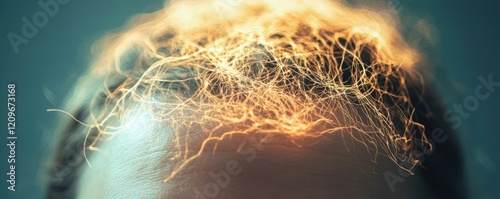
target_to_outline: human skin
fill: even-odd
[[[92,154],[89,160],[92,168],[84,164],[76,193],[79,198],[239,198],[243,199],[260,198],[410,198],[427,198],[420,175],[410,177],[406,182],[398,186],[396,192],[392,193],[383,174],[386,170],[397,173],[398,166],[386,157],[371,153],[363,143],[350,139],[354,136],[346,132],[339,132],[316,138],[305,139],[302,143],[312,143],[301,147],[291,142],[289,136],[276,134],[263,142],[258,142],[254,135],[237,135],[209,143],[199,157],[185,166],[177,175],[168,181],[164,182],[169,170],[173,167],[171,142],[168,142],[170,129],[141,116],[138,122],[120,131],[109,141],[101,142],[99,151]],[[360,132],[349,132],[355,134]]]

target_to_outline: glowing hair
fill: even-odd
[[[413,119],[414,102],[410,96],[409,85],[417,85],[422,81],[415,67],[420,58],[418,53],[405,42],[399,33],[396,18],[364,9],[357,9],[338,1],[316,0],[299,0],[277,1],[254,0],[234,2],[231,6],[222,5],[216,1],[172,1],[162,10],[134,18],[127,30],[105,37],[94,49],[99,55],[92,66],[88,81],[100,78],[104,80],[105,94],[96,96],[88,109],[88,132],[97,130],[96,136],[85,137],[90,149],[95,149],[99,141],[109,139],[122,128],[126,128],[126,119],[137,109],[147,112],[155,122],[161,122],[173,127],[174,131],[170,141],[178,154],[172,158],[173,170],[165,176],[167,181],[204,150],[205,143],[235,134],[284,134],[300,147],[307,138],[321,138],[323,134],[343,133],[364,144],[371,153],[385,155],[398,164],[404,163],[419,164],[412,151],[417,142],[425,147],[431,147],[426,140],[423,126]],[[116,88],[108,89],[112,84]],[[192,148],[193,143],[199,147]]]

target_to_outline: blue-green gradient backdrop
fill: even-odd
[[[33,14],[42,10],[36,1],[2,0],[0,4],[0,66],[1,70],[0,103],[4,103],[0,113],[1,132],[0,137],[0,198],[41,198],[44,193],[43,177],[40,173],[51,138],[54,125],[60,114],[47,112],[47,108],[60,108],[65,96],[70,92],[76,78],[84,72],[91,58],[90,49],[91,44],[107,32],[122,27],[130,17],[137,13],[154,11],[162,7],[163,0],[132,0],[128,1],[112,0],[103,1],[93,0],[71,0],[67,5],[61,5],[58,13],[48,21],[28,43],[19,45],[19,53],[15,53],[6,35],[10,32],[21,34],[22,17],[32,18]],[[499,9],[500,4],[494,1],[450,0],[393,0],[392,4],[397,6],[402,15],[410,15],[427,19],[437,28],[438,36],[435,44],[422,46],[424,52],[435,69],[435,82],[449,108],[456,103],[462,103],[467,96],[474,94],[475,87],[479,84],[478,77],[492,74],[494,80],[500,81],[500,48]],[[473,198],[500,198],[499,181],[500,149],[498,141],[500,137],[500,88],[485,101],[481,101],[478,109],[465,119],[458,130],[465,158],[468,185]],[[8,149],[6,145],[7,104],[7,92],[6,88],[8,83],[17,83],[17,163],[16,193],[8,191],[6,182],[8,169],[7,164]]]

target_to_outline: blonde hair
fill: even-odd
[[[396,17],[389,14],[351,7],[344,2],[323,0],[253,1],[236,1],[229,5],[222,4],[218,1],[171,1],[160,11],[135,17],[125,30],[107,36],[94,46],[94,52],[98,54],[87,77],[83,79],[77,88],[94,87],[96,82],[104,83],[104,94],[97,94],[86,110],[90,116],[83,122],[88,130],[78,135],[85,140],[86,149],[96,149],[99,141],[110,139],[122,128],[126,128],[124,117],[133,117],[138,108],[142,113],[148,113],[154,122],[163,122],[175,128],[170,141],[177,154],[172,160],[173,170],[165,175],[167,181],[200,154],[207,142],[216,141],[234,134],[285,134],[297,145],[310,144],[303,142],[304,138],[321,138],[323,134],[339,133],[348,134],[368,148],[374,155],[383,154],[398,164],[404,163],[419,164],[418,160],[412,152],[417,139],[423,147],[431,147],[424,133],[424,126],[414,120],[414,102],[423,91],[418,88],[422,81],[416,67],[420,60],[420,54],[405,42],[399,32]],[[200,146],[193,149],[188,147],[194,143]],[[351,133],[361,131],[361,135]],[[109,89],[114,84],[117,88]]]

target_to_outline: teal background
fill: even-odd
[[[65,97],[71,89],[75,79],[84,72],[91,58],[90,49],[91,44],[107,32],[122,27],[131,16],[138,13],[155,11],[163,5],[162,0],[129,1],[109,0],[105,1],[91,0],[71,0],[67,5],[61,5],[58,14],[49,20],[46,26],[39,28],[37,35],[26,44],[21,44],[19,53],[15,53],[7,38],[9,32],[20,34],[23,23],[20,19],[24,16],[30,18],[41,9],[35,1],[3,0],[0,3],[0,57],[1,91],[0,102],[7,104],[7,83],[17,83],[16,121],[18,137],[17,146],[16,192],[11,192],[6,189],[7,169],[6,122],[6,104],[0,111],[0,121],[4,122],[0,136],[0,198],[42,198],[44,192],[43,177],[40,173],[57,119],[61,115],[45,111],[50,108],[60,108]],[[449,107],[456,103],[462,103],[467,96],[474,94],[475,87],[479,84],[478,77],[492,74],[494,80],[500,81],[500,69],[499,56],[500,37],[498,3],[493,1],[411,0],[392,1],[402,14],[428,19],[436,28],[438,36],[434,44],[422,43],[421,47],[435,70],[434,84]],[[500,88],[485,101],[481,101],[478,109],[465,119],[458,130],[464,154],[467,171],[467,180],[472,198],[500,198],[499,179],[500,149],[498,141],[500,137]],[[412,24],[406,24],[408,31]]]

